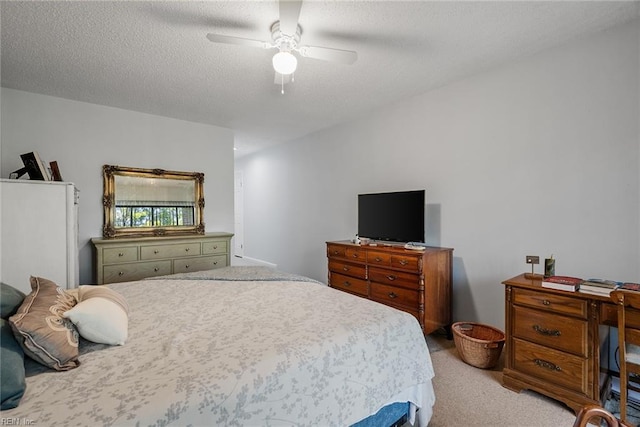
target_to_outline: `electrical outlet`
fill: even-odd
[[[539,256],[526,256],[526,263],[529,264],[535,264],[535,265],[539,264]]]

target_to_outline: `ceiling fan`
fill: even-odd
[[[277,49],[278,51],[273,57],[272,62],[275,72],[274,83],[281,85],[281,92],[284,93],[284,84],[293,81],[293,74],[297,67],[297,58],[293,53],[295,52],[304,57],[345,64],[353,64],[357,59],[357,53],[353,51],[315,46],[299,45],[302,31],[298,21],[303,0],[279,0],[279,19],[271,27],[271,41],[265,41],[210,33],[206,36],[211,42],[256,47],[267,49]]]

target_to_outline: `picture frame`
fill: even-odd
[[[54,181],[59,181],[59,182],[63,181],[59,168],[57,161],[52,161],[48,164],[50,165],[51,175],[51,180]]]
[[[35,150],[33,152],[21,154],[20,156],[23,163],[24,167],[14,172],[18,178],[26,173],[27,173],[31,180],[35,180],[50,181],[50,176],[38,154]]]

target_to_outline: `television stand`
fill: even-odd
[[[403,242],[396,245],[364,244],[359,245],[348,241],[327,242],[328,272],[328,282],[330,287],[381,303],[407,312],[416,317],[425,335],[442,328],[446,331],[447,337],[451,339],[452,263],[453,248],[427,247],[420,251],[405,249]]]

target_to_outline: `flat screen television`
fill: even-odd
[[[362,194],[358,194],[358,236],[366,238],[383,241],[406,242],[425,242],[425,190]]]

